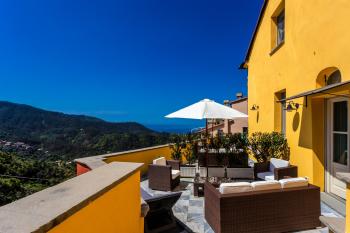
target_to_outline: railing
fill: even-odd
[[[143,164],[139,163],[112,162],[84,174],[11,203],[0,208],[0,232],[12,233],[31,232],[102,232],[106,233],[113,232],[143,232],[143,219],[141,211],[140,176],[140,170]]]

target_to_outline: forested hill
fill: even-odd
[[[78,115],[71,115],[62,113],[43,110],[31,106],[0,101],[0,149],[18,153],[23,156],[38,157],[43,157],[55,159],[72,159],[78,157],[145,147],[164,143],[168,142],[169,135],[158,133],[147,128],[140,124],[132,122],[124,123],[112,123],[93,117]]]

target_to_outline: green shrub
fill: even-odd
[[[224,145],[228,158],[228,162],[230,167],[247,167],[248,165],[248,154],[247,150],[248,146],[248,140],[245,134],[237,133],[233,134],[229,134],[225,136]]]
[[[276,132],[266,133],[257,132],[252,134],[252,135],[249,139],[249,148],[251,152],[258,162],[266,162],[270,160],[270,158],[278,158],[286,160],[289,160],[290,151],[288,145],[287,141],[283,134]]]
[[[180,161],[182,157],[182,149],[181,145],[177,144],[174,144],[170,146],[171,152],[171,158],[174,160],[178,160]]]
[[[182,159],[182,149],[185,148],[186,144],[185,144],[183,139],[184,139],[183,135],[182,135],[176,134],[178,135],[173,135],[172,140],[173,144],[171,146],[170,144],[171,153],[171,157],[174,161],[175,160],[181,161]]]
[[[196,160],[195,149],[193,144],[189,143],[185,146],[187,147],[183,150],[183,154],[187,161],[189,165],[194,164]]]

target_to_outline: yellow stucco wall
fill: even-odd
[[[154,159],[158,157],[164,157],[168,160],[169,159],[171,159],[171,151],[169,146],[163,146],[165,147],[153,148],[155,149],[150,149],[134,152],[127,153],[119,155],[113,156],[108,156],[104,161],[108,163],[116,161],[121,162],[133,162],[144,163],[144,164],[141,169],[142,174],[146,173],[148,169],[148,164],[151,164]]]
[[[140,179],[140,172],[138,171],[104,194],[99,197],[58,225],[49,231],[51,233],[77,233],[75,232],[94,233],[98,232],[109,233],[121,232],[130,233],[143,233],[143,218],[141,218]]]
[[[259,105],[259,111],[249,111],[249,132],[264,131],[270,132],[278,128],[275,111],[275,93],[285,89],[287,97],[306,91],[314,89],[319,86],[316,82],[319,73],[327,67],[336,67],[341,71],[342,81],[350,80],[350,65],[349,61],[350,51],[350,32],[347,27],[350,20],[350,1],[344,0],[321,0],[302,0],[284,1],[285,7],[285,43],[271,56],[272,26],[271,17],[275,11],[283,2],[279,0],[270,0],[268,4],[256,38],[248,64],[248,104],[249,110],[253,104]],[[286,134],[291,150],[291,162],[299,167],[299,176],[309,176],[311,182],[324,189],[324,99],[314,99],[308,98],[308,107],[302,107],[297,111],[287,112]],[[302,104],[304,99],[300,98],[293,101]]]

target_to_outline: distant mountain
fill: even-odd
[[[73,158],[104,153],[138,148],[160,144],[168,142],[169,135],[164,133],[159,133],[147,128],[141,124],[133,122],[121,123],[112,123],[93,117],[81,115],[72,115],[56,112],[48,111],[26,105],[0,101],[0,141],[0,149],[15,150],[20,144],[22,149],[21,154],[27,156],[34,156],[39,157],[73,159]],[[29,148],[26,154],[22,143],[26,144],[25,148]]]

